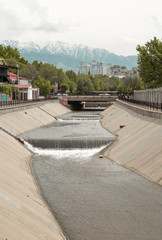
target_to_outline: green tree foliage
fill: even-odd
[[[44,64],[40,61],[39,63],[36,59],[35,61],[33,61],[32,65],[36,68],[37,72],[40,72],[41,69],[43,65]]]
[[[94,91],[103,91],[104,89],[104,83],[100,76],[93,76],[95,77],[91,76],[90,77],[90,78],[94,86]]]
[[[119,83],[116,89],[119,94],[124,93],[129,93],[129,94],[133,92],[135,90],[139,90],[143,88],[142,86],[142,82],[140,78],[134,77],[126,77],[128,78],[123,78],[119,80]]]
[[[0,84],[0,92],[10,96],[14,93],[12,92],[18,93],[18,88],[14,86],[7,83],[2,83],[4,84]]]
[[[162,42],[155,37],[154,38],[154,39],[149,42],[148,42],[143,46],[138,45],[137,48],[136,48],[139,53],[138,54],[138,69],[140,77],[141,77],[144,84],[145,88],[151,88],[158,87],[162,86]]]
[[[62,93],[66,93],[67,91],[68,89],[69,91],[69,85],[66,83],[61,83],[60,88]]]
[[[117,93],[120,94],[125,92],[122,80],[117,87]]]
[[[0,92],[5,93],[7,95],[11,96],[11,87],[8,83],[4,83],[0,85]]]
[[[46,79],[42,78],[39,76],[37,81],[34,82],[33,86],[39,88],[40,90],[40,95],[45,97],[46,99],[48,95],[52,89],[51,84],[49,80],[44,80]]]
[[[60,88],[60,85],[68,80],[68,76],[66,76],[66,75],[63,71],[63,69],[58,69],[57,74],[57,81]]]
[[[77,81],[77,77],[76,73],[71,70],[67,70],[69,71],[66,71],[66,75],[67,75],[70,81],[75,82]]]
[[[77,84],[77,94],[81,95],[88,94],[90,92],[94,91],[94,86],[92,82],[92,81],[88,75],[78,75]]]
[[[0,58],[4,59],[8,65],[14,66],[18,66],[20,71],[24,66],[29,64],[29,62],[22,57],[21,56],[18,50],[17,49],[17,48],[14,49],[9,46],[3,47],[1,44],[0,47]],[[12,73],[16,73],[17,70],[15,69],[10,69],[10,70]]]
[[[76,94],[77,88],[77,84],[75,82],[71,81],[69,81],[69,94],[73,95]]]
[[[22,57],[21,57],[20,53],[17,48],[14,49],[9,46],[3,47],[1,44],[0,47],[0,57],[1,57],[7,61],[9,61],[9,59],[14,59],[18,61],[15,63],[24,64],[28,64],[28,61],[26,60]]]
[[[120,78],[114,77],[103,76],[102,79],[102,80],[104,84],[104,91],[108,91],[106,90],[112,91],[116,91],[116,89],[118,85],[120,80],[118,79]]]
[[[38,79],[38,71],[37,71],[35,66],[31,64],[27,64],[29,65],[24,65],[21,70],[20,72],[20,76],[26,78],[30,79],[31,81],[32,79],[32,82],[37,79]]]
[[[55,66],[51,64],[47,63],[43,63],[45,64],[42,64],[40,69],[39,70],[39,76],[43,77],[42,78],[50,80],[51,84],[55,82],[57,78],[57,70]]]

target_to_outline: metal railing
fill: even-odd
[[[24,100],[14,100],[0,101],[0,109],[3,109],[9,107],[21,105],[27,105],[41,102],[46,101],[57,99],[57,97],[51,98],[52,97],[48,98],[44,99],[45,98],[40,99]]]
[[[144,108],[157,111],[162,111],[162,101],[161,103],[157,102],[145,101],[137,100],[132,98],[128,98],[121,96],[119,96],[119,99],[130,103],[134,104],[143,108]]]

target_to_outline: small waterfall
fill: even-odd
[[[28,134],[24,139],[24,145],[34,153],[40,155],[53,157],[58,159],[63,158],[69,157],[72,159],[81,159],[86,158],[95,154],[99,152],[107,146],[113,141],[114,141],[114,137],[105,130],[101,128],[100,131],[100,122],[99,124],[100,117],[98,114],[86,113],[80,115],[80,113],[74,113],[63,116],[62,118],[58,118],[58,121],[54,123],[54,126],[51,126],[47,129],[45,128],[41,130],[36,130],[34,134]],[[51,131],[47,130],[51,128]],[[35,133],[38,132],[38,135]]]
[[[103,149],[107,147],[107,145],[99,147],[100,148],[86,149],[50,149],[43,149],[34,147],[29,143],[25,141],[24,140],[24,145],[31,151],[35,154],[37,155],[44,156],[57,159],[58,160],[62,159],[69,158],[73,161],[80,163],[82,163],[86,161],[94,155],[98,153],[103,150]]]
[[[45,149],[79,149],[79,148],[83,149],[87,149],[98,148],[102,146],[108,145],[112,140],[111,138],[95,139],[85,139],[87,138],[77,139],[70,138],[62,139],[58,139],[54,138],[56,139],[30,139],[26,140],[34,147]]]
[[[97,121],[97,123],[100,119],[100,116],[97,114],[86,114],[78,115],[80,114],[74,115],[76,114],[70,116],[66,116],[62,118],[58,118],[58,121],[69,122],[69,121],[73,123],[74,122],[82,122]]]
[[[60,119],[58,117],[58,122],[68,122],[73,123],[77,122],[75,123],[79,122],[77,123],[90,121],[96,122],[99,122],[99,119],[92,118],[88,118],[88,121],[86,117],[80,118],[74,117],[71,119],[72,118]]]

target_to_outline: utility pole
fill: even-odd
[[[19,77],[19,65],[17,63],[17,84],[19,85],[20,84]],[[20,98],[19,94],[20,96],[19,90],[19,86],[18,88],[18,101]]]
[[[20,84],[19,77],[19,65],[17,63],[17,78],[18,86]]]

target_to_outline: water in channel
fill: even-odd
[[[58,119],[58,121],[50,125],[27,133],[22,135],[25,140],[27,145],[35,154],[32,158],[31,165],[38,184],[43,195],[58,221],[64,233],[69,240],[137,240],[159,240],[162,233],[161,226],[162,207],[159,200],[162,196],[159,186],[149,182],[137,175],[113,163],[108,158],[100,158],[101,151],[114,140],[115,137],[101,126],[99,112],[73,112]]]

